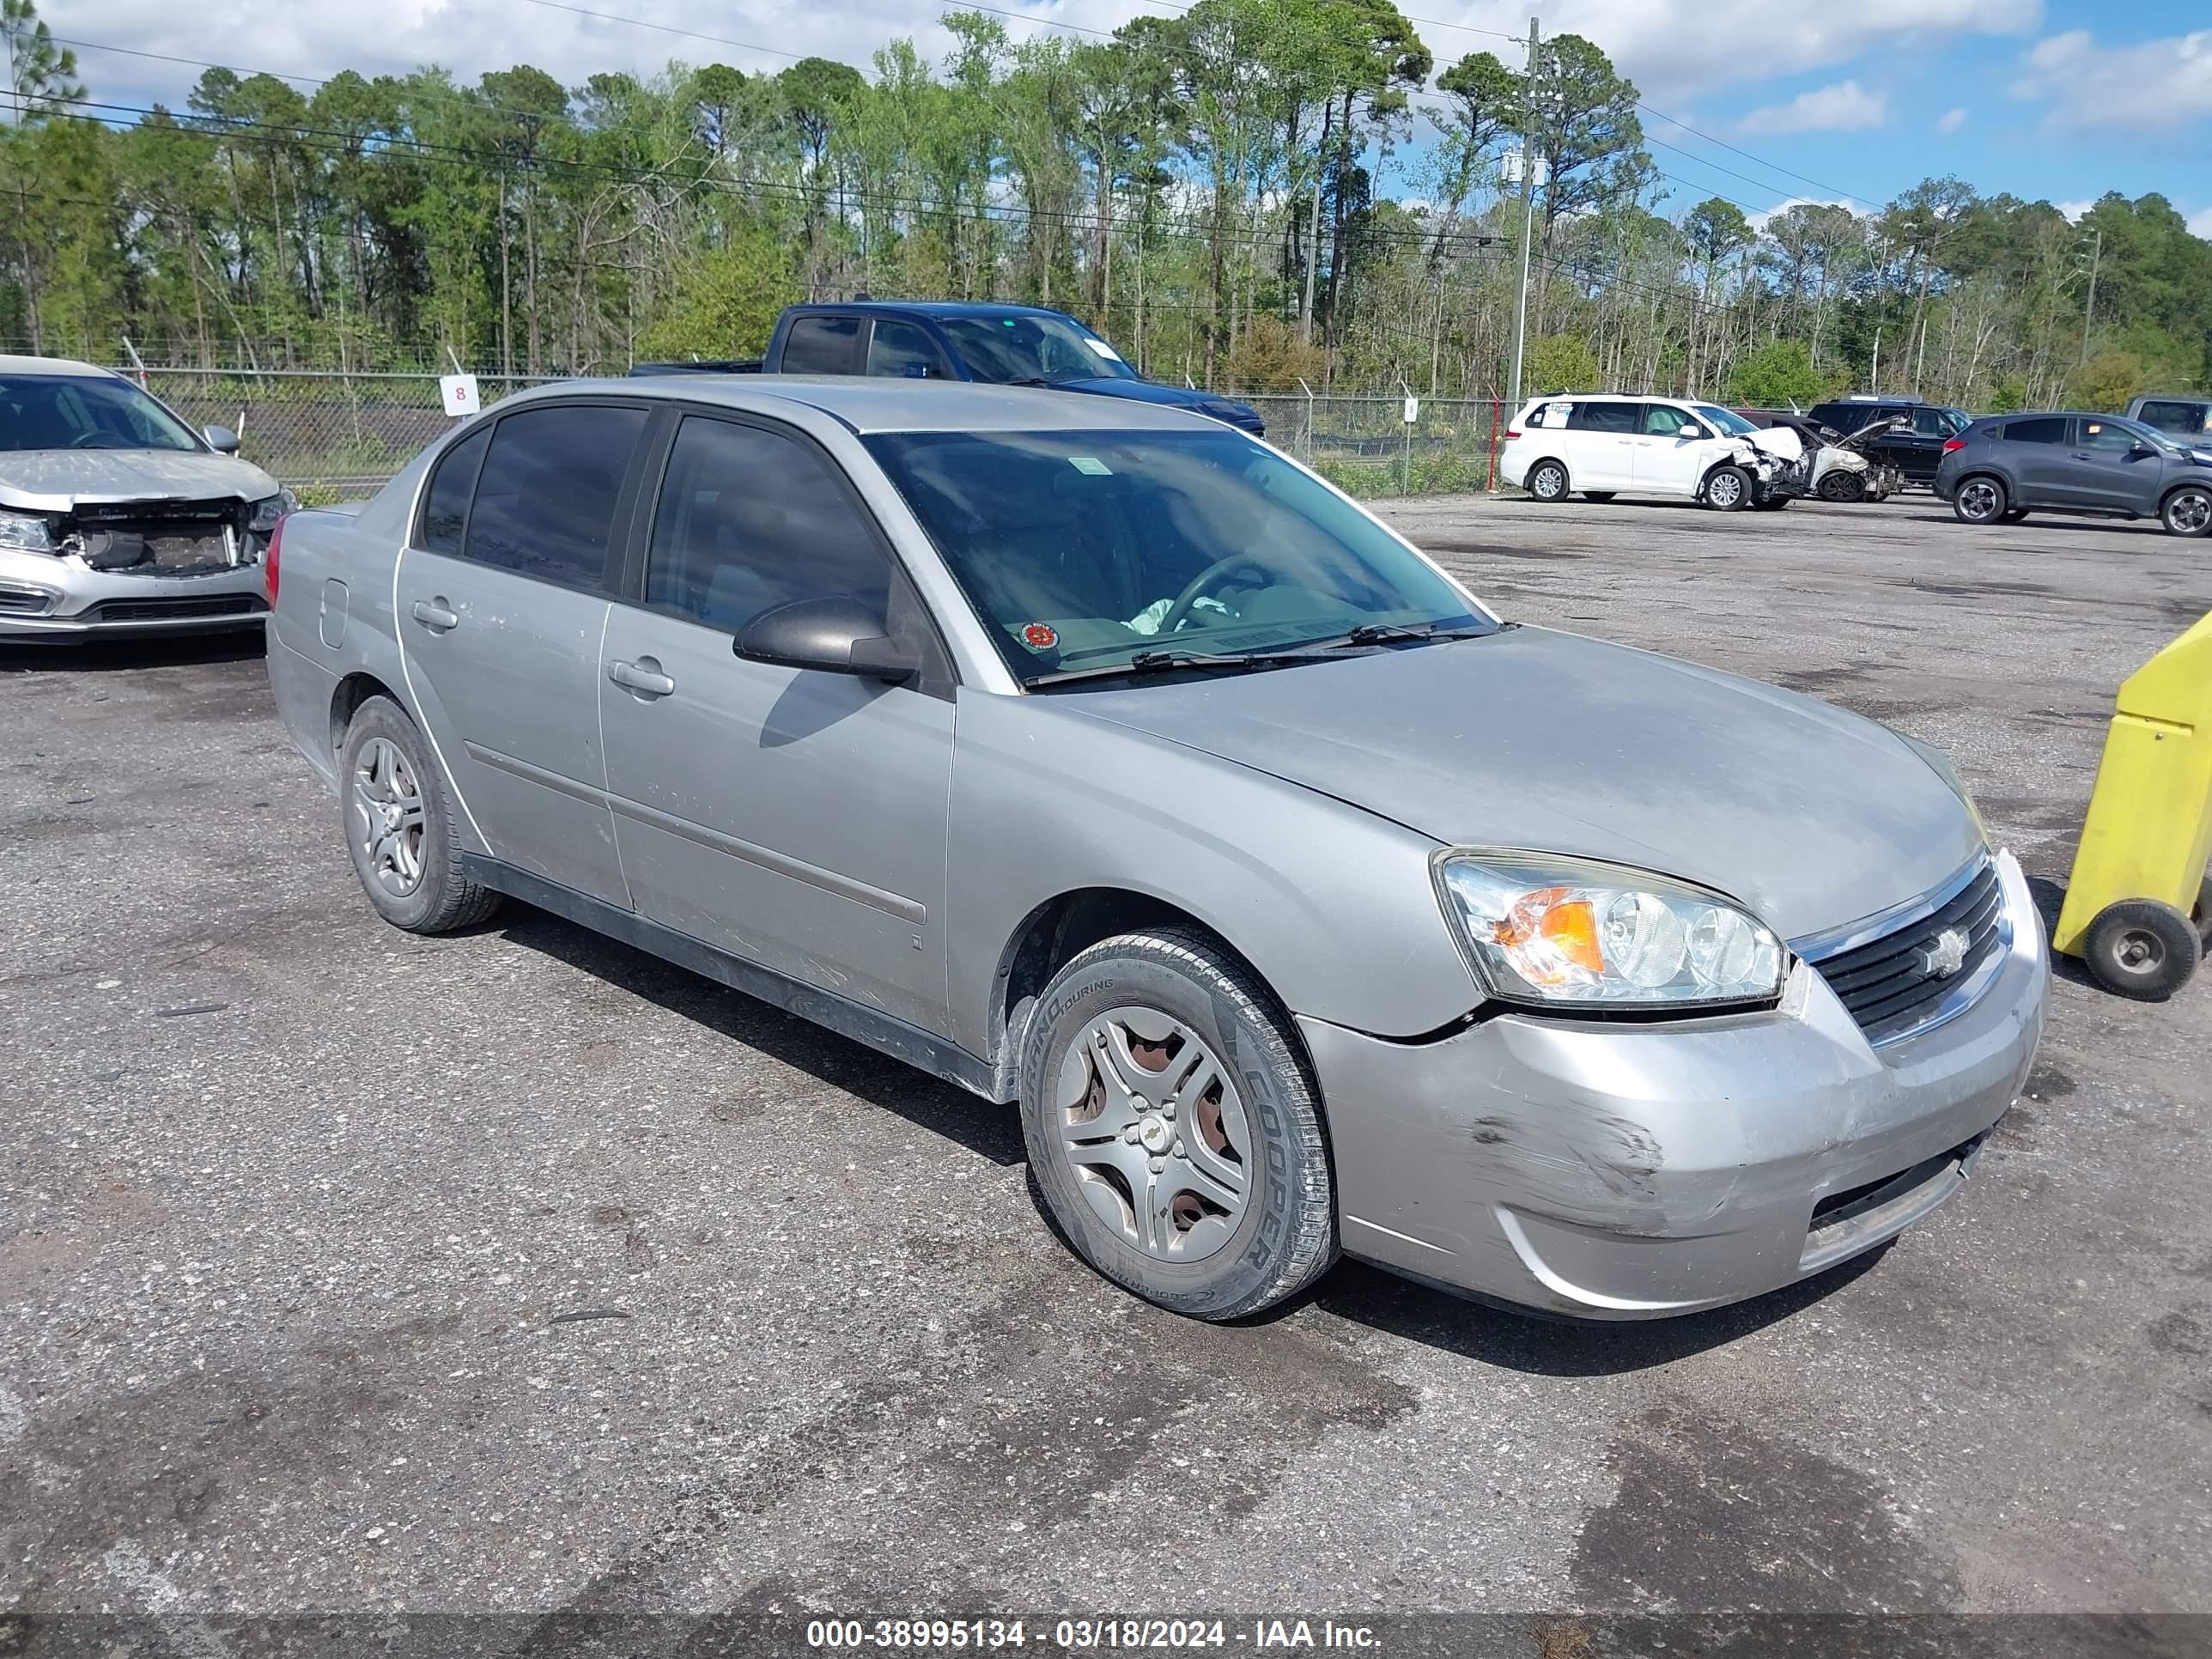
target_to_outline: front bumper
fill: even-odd
[[[261,626],[266,615],[264,574],[258,556],[233,568],[204,574],[171,576],[94,570],[70,559],[41,554],[0,551],[0,640],[78,639],[92,636],[135,636]]]
[[[1679,1024],[1642,1025],[1504,1014],[1433,1042],[1394,1042],[1300,1017],[1331,1123],[1344,1248],[1353,1255],[1473,1294],[1584,1319],[1641,1319],[1707,1309],[1783,1287],[1874,1247],[1944,1202],[1962,1183],[1982,1140],[2014,1099],[2039,1041],[2050,969],[2044,934],[2018,862],[2005,854],[1996,860],[2010,936],[1998,964],[1972,1005],[1939,1025],[1877,1049],[1813,967],[1797,962],[1774,1010]]]

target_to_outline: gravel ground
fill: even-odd
[[[242,1639],[219,1615],[393,1609],[501,1613],[476,1646],[555,1651],[588,1615],[1030,1610],[1692,1613],[1711,1609],[2212,1613],[2212,1225],[2204,1196],[2212,981],[2160,1008],[2122,1003],[2063,967],[2040,1065],[1963,1194],[1878,1258],[1747,1307],[1657,1325],[1591,1329],[1530,1323],[1344,1264],[1281,1317],[1239,1329],[1183,1323],[1118,1294],[1067,1256],[1034,1212],[1012,1115],[636,953],[520,907],[471,935],[423,941],[384,927],[357,893],[328,800],[277,727],[255,641],[0,653],[0,1650],[72,1609],[150,1619],[155,1651],[222,1653]],[[2117,681],[2212,603],[2212,549],[2136,527],[2043,520],[1971,533],[1923,495],[1877,506],[1725,517],[1686,508],[1431,499],[1384,510],[1510,615],[1688,656],[1829,698],[1947,746],[2055,912]],[[1500,1651],[1595,1652],[1581,1631],[1534,1625]]]

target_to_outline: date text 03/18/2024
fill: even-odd
[[[1019,1619],[835,1619],[811,1620],[805,1635],[809,1648],[894,1650],[1024,1650],[1031,1643],[1073,1651],[1185,1650],[1243,1647],[1257,1651],[1314,1650],[1371,1652],[1378,1644],[1371,1626],[1304,1619],[1259,1618],[1245,1621],[1112,1616],[1046,1621]]]

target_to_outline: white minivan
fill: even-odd
[[[1697,501],[1718,510],[1780,507],[1804,490],[1803,442],[1788,426],[1764,429],[1730,410],[1707,403],[1643,396],[1578,393],[1542,396],[1529,401],[1507,431],[1499,459],[1500,477],[1543,503],[1565,501],[1572,492],[1601,502],[1621,495]]]

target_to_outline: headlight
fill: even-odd
[[[0,550],[49,554],[58,553],[47,520],[39,515],[0,510]]]
[[[1890,727],[1894,734],[1924,761],[1956,795],[1966,809],[1984,845],[1989,843],[1988,831],[1971,793],[1946,753],[1938,748]]]
[[[299,502],[293,492],[288,489],[280,490],[279,494],[254,502],[248,528],[252,533],[267,536],[283,516],[298,508]]]
[[[1659,875],[1593,861],[1528,854],[1450,852],[1438,856],[1434,866],[1443,905],[1480,981],[1498,998],[1528,1004],[1686,1009],[1771,1000],[1780,990],[1786,954],[1774,932],[1723,896]]]

